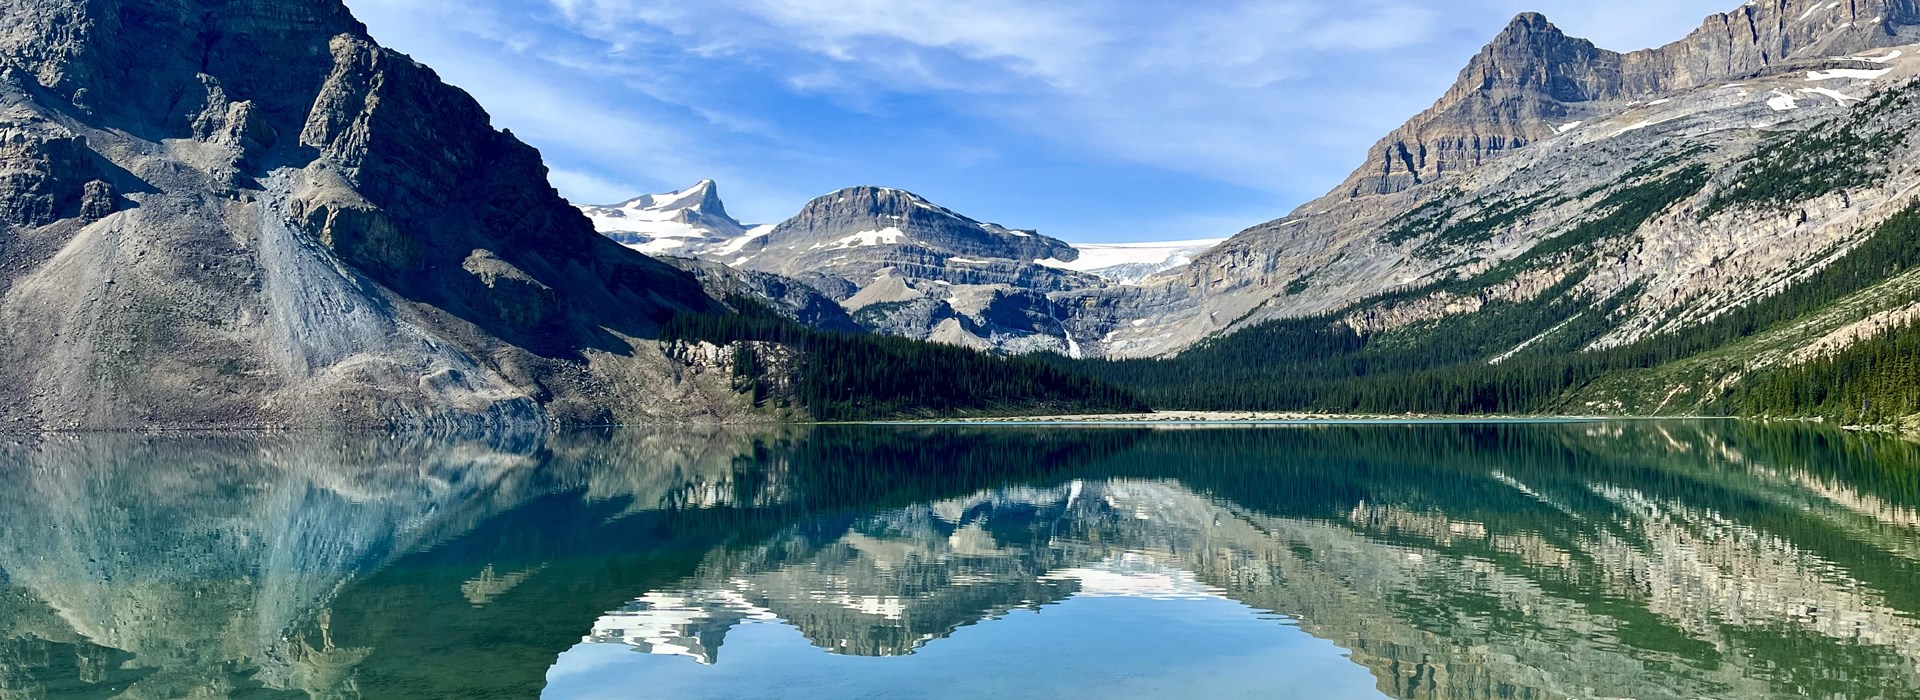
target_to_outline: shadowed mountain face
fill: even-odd
[[[1090,601],[1122,599],[1153,606],[1223,603],[1246,623],[1190,630],[1226,651],[1295,629],[1339,646],[1376,695],[1399,698],[1588,697],[1897,697],[1920,681],[1920,601],[1906,584],[1920,571],[1920,498],[1911,475],[1920,458],[1910,445],[1808,429],[1685,423],[1536,425],[1329,426],[1248,430],[1080,430],[834,428],[782,433],[585,434],[459,442],[297,437],[176,440],[93,437],[0,447],[0,690],[36,697],[532,697],[582,655],[616,660],[568,681],[691,683],[701,696],[743,692],[728,679],[779,679],[788,657],[839,673],[845,688],[879,688],[930,664],[975,663],[975,678],[1019,667],[977,643],[999,627],[1074,620]],[[1301,668],[1282,660],[1238,669],[1281,684]],[[818,662],[820,653],[885,658],[866,668]],[[1107,620],[1103,639],[1127,639],[1125,617]],[[1046,651],[1076,669],[1073,643]],[[1132,672],[1155,678],[1176,668],[1149,664]]]
[[[91,428],[288,425],[517,425],[683,417],[727,409],[732,396],[696,381],[648,340],[672,311],[719,309],[690,276],[607,241],[550,187],[537,151],[493,127],[479,104],[404,55],[380,48],[337,0],[152,1],[5,0],[0,11],[0,232],[0,393],[21,398],[0,406],[0,425]]]

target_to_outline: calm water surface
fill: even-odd
[[[1796,426],[1676,422],[1167,428],[859,427],[588,433],[465,440],[380,436],[202,438],[52,437],[0,444],[0,698],[1234,698],[1920,698],[1920,450],[1907,443]]]

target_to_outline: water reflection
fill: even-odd
[[[1148,675],[1162,692],[1225,690],[1230,679],[1269,689],[1306,677],[1326,696],[1349,671],[1373,694],[1396,698],[1723,697],[1907,697],[1920,687],[1920,455],[1907,443],[1810,429],[1723,423],[1359,426],[1233,430],[853,428],[582,433],[469,440],[290,436],[176,439],[105,436],[37,439],[0,447],[0,698],[308,697],[313,698],[531,697],[588,658],[602,681],[634,673],[711,697],[748,694],[735,680],[800,668],[850,691],[877,692],[956,667],[1001,684],[1031,661],[994,656],[996,628],[1075,639],[1046,650],[1053,675],[1098,667],[1184,633],[1185,653],[1145,658],[1110,687],[1124,697]],[[1178,675],[1236,651],[1285,648],[1261,661]],[[822,658],[874,658],[879,665],[820,665]],[[1112,658],[1070,659],[1081,646]],[[555,697],[588,686],[555,683]]]

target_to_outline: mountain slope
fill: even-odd
[[[718,308],[685,273],[624,251],[599,236],[547,184],[536,151],[490,126],[480,106],[415,62],[375,45],[340,4],[327,2],[152,3],[9,0],[0,29],[0,95],[10,170],[6,199],[38,203],[9,212],[0,284],[0,388],[25,400],[0,408],[0,419],[17,426],[86,427],[595,422],[704,413],[730,400],[675,377],[677,363],[638,341],[674,312]],[[669,400],[621,387],[646,383]]]
[[[1048,259],[1072,260],[1078,256],[1071,246],[1056,239],[971,219],[904,190],[855,186],[811,200],[799,214],[760,235],[743,240],[719,255],[738,254],[731,262],[743,268],[791,275],[819,274],[861,283],[890,269],[907,278],[963,284],[1020,280],[1034,288],[1049,290],[1085,286],[1093,282],[1076,274],[1056,272],[1033,262]]]
[[[0,396],[0,429],[333,428],[540,429],[552,425],[769,419],[734,382],[743,361],[760,367],[807,354],[776,342],[724,347],[660,340],[666,324],[690,317],[727,318],[744,304],[722,304],[695,275],[631,251],[604,237],[550,186],[539,153],[491,124],[481,105],[424,66],[374,43],[338,0],[0,0]],[[674,213],[677,223],[725,226],[729,220],[709,185],[677,200],[632,202],[635,213]],[[722,278],[722,291],[774,290],[779,284]],[[997,359],[963,354],[945,357],[964,372]],[[841,337],[855,351],[875,350],[878,340]],[[800,315],[810,302],[799,294],[784,309]],[[1072,397],[1014,386],[1041,400]],[[925,394],[948,390],[936,372]]]
[[[1760,406],[1806,405],[1741,388],[1898,327],[1916,305],[1903,255],[1920,185],[1920,115],[1911,108],[1920,94],[1920,45],[1886,45],[1839,56],[1827,51],[1899,40],[1893,33],[1858,34],[1841,22],[1753,75],[1673,89],[1645,102],[1629,100],[1471,168],[1385,194],[1339,190],[1283,220],[1252,229],[1203,255],[1174,279],[1132,293],[1165,309],[1167,322],[1149,321],[1137,332],[1120,326],[1102,349],[1111,354],[1158,355],[1178,350],[1175,360],[1090,364],[1108,377],[1147,391],[1158,406],[1356,411],[1635,413],[1758,411]],[[1865,403],[1882,420],[1904,380],[1889,375]],[[1833,3],[1778,3],[1765,16],[1814,19]],[[1850,420],[1869,411],[1855,398],[1820,404]],[[1621,85],[1658,84],[1625,60]],[[1805,380],[1769,380],[1776,395]],[[1701,40],[1698,35],[1665,50],[1670,56]]]
[[[1920,11],[1908,0],[1869,0],[1841,3],[1800,0],[1752,1],[1732,12],[1708,18],[1701,28],[1675,44],[1628,54],[1599,49],[1587,40],[1569,38],[1539,13],[1522,13],[1463,70],[1458,81],[1434,106],[1385,138],[1370,151],[1368,161],[1335,191],[1350,196],[1395,192],[1476,167],[1499,154],[1554,136],[1574,124],[1621,110],[1623,101],[1650,99],[1677,91],[1759,75],[1796,58],[1841,55],[1920,41]]]
[[[1711,18],[1699,31],[1670,46],[1615,58],[1563,34],[1536,15],[1523,15],[1501,33],[1434,110],[1413,119],[1398,134],[1451,125],[1476,131],[1489,124],[1524,127],[1524,140],[1485,157],[1465,157],[1417,183],[1410,176],[1390,187],[1353,187],[1354,179],[1281,220],[1257,226],[1195,257],[1192,264],[1139,287],[1085,292],[1064,306],[1086,310],[1065,321],[1093,357],[1168,356],[1205,339],[1274,320],[1332,313],[1368,299],[1458,275],[1468,277],[1571,230],[1626,174],[1644,166],[1697,163],[1723,185],[1730,167],[1759,152],[1769,140],[1813,128],[1910,76],[1915,49],[1901,45],[1913,31],[1909,3],[1856,3],[1850,11],[1822,20],[1832,3],[1775,0]],[[1859,222],[1852,210],[1781,225],[1755,213],[1715,218],[1698,227],[1679,214],[1650,217],[1639,237],[1680,265],[1651,261],[1610,277],[1615,292],[1644,275],[1647,292],[1633,305],[1655,314],[1748,284],[1813,262],[1816,249],[1858,236],[1858,227],[1891,213],[1873,209]],[[1773,26],[1732,45],[1724,41],[1730,16]],[[1423,303],[1441,310],[1484,301],[1435,298]],[[1466,296],[1492,298],[1516,294],[1513,288],[1470,290]],[[1868,9],[1885,13],[1878,22],[1847,23]],[[1530,277],[1517,282],[1528,295],[1549,285]],[[1775,236],[1791,242],[1779,251],[1754,246]],[[1766,44],[1782,35],[1794,49],[1782,55]],[[1389,315],[1411,321],[1433,317],[1401,309]],[[1876,152],[1863,156],[1880,163],[1898,162],[1892,153]],[[1875,47],[1848,54],[1829,53],[1848,47]],[[1368,165],[1356,177],[1379,176]],[[1556,116],[1546,108],[1575,110]]]

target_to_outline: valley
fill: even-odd
[[[1543,15],[1524,12],[1499,31],[1434,105],[1382,139],[1343,183],[1288,215],[1219,241],[1205,231],[1168,230],[1163,243],[1070,243],[1038,231],[977,219],[900,188],[858,185],[819,196],[779,223],[743,223],[729,214],[715,181],[605,206],[571,206],[552,189],[540,153],[492,125],[482,106],[425,67],[375,43],[345,8],[329,0],[264,0],[226,17],[138,5],[138,23],[79,2],[13,0],[1,62],[8,193],[0,272],[0,388],[25,399],[0,407],[0,425],[20,430],[291,427],[485,427],[656,422],[763,422],[1152,409],[1382,414],[1759,415],[1893,425],[1920,413],[1920,379],[1904,352],[1915,336],[1912,243],[1919,172],[1920,11],[1904,0],[1754,2],[1715,16],[1672,45],[1620,54],[1566,34]],[[137,81],[117,69],[158,53]],[[962,377],[1022,377],[1006,385]]]
[[[1914,333],[1903,243],[1920,181],[1911,134],[1920,127],[1913,105],[1920,62],[1912,10],[1899,2],[1853,3],[1766,2],[1718,15],[1673,45],[1622,55],[1566,35],[1540,14],[1522,13],[1473,60],[1447,95],[1377,145],[1365,165],[1327,196],[1224,241],[1075,247],[1084,260],[1139,259],[1136,263],[1052,261],[1012,249],[963,255],[877,215],[829,232],[811,248],[867,261],[844,274],[800,279],[845,306],[864,330],[1015,354],[1034,354],[1130,388],[1161,409],[1455,414],[1792,415],[1881,424],[1920,412],[1910,373],[1848,348],[1901,343]],[[756,248],[790,264],[690,248],[690,256],[767,272],[823,269],[796,250]],[[1817,367],[1872,366],[1874,389],[1783,388]],[[1036,264],[1092,273],[1098,281],[1021,273]],[[717,248],[759,245],[759,237],[739,234]],[[979,242],[1006,228],[967,230]]]

